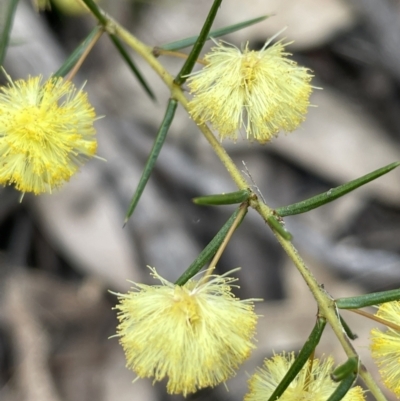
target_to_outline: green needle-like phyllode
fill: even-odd
[[[231,284],[237,280],[226,276],[212,275],[207,278],[202,276],[196,280],[192,279],[182,286],[171,283],[161,277],[154,268],[150,268],[154,278],[160,281],[161,285],[152,286],[134,283],[133,291],[126,294],[118,294],[120,302],[117,306],[119,323],[117,332],[126,355],[128,365],[140,378],[153,377],[156,382],[168,377],[167,390],[171,395],[181,393],[185,396],[202,388],[219,384],[234,375],[240,364],[249,357],[251,351],[254,347],[253,340],[257,318],[254,312],[253,300],[240,300],[231,293]]]
[[[307,68],[299,67],[296,62],[287,58],[289,54],[285,52],[284,44],[279,42],[259,51],[249,50],[247,44],[243,51],[233,46],[220,43],[215,47],[205,57],[206,66],[200,71],[192,74],[188,81],[188,85],[194,97],[189,103],[189,110],[194,120],[201,124],[209,122],[219,133],[221,140],[226,138],[237,139],[239,129],[244,126],[246,130],[248,139],[264,143],[271,140],[280,130],[290,132],[297,128],[304,120],[309,104],[309,99],[312,89],[310,83],[312,76]]]
[[[47,192],[51,193],[52,189],[60,186],[78,171],[79,167],[85,160],[94,156],[97,146],[93,124],[96,118],[94,109],[88,102],[87,94],[81,90],[77,90],[73,84],[60,78],[51,78],[42,84],[42,77],[39,76],[13,82],[9,77],[9,86],[0,88],[0,184],[7,185],[13,185],[22,192],[32,192],[36,194]]]

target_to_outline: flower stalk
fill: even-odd
[[[225,238],[221,244],[218,250],[212,260],[203,278],[206,279],[211,275],[217,264],[224,251],[230,240],[234,232],[241,222],[247,212],[248,205],[246,202],[240,205],[240,210],[234,222],[228,231]]]
[[[90,52],[94,46],[100,38],[104,32],[103,29],[98,29],[93,38],[92,38],[80,57],[72,69],[65,78],[68,81],[72,81],[79,69]]]

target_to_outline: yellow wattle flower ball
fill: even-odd
[[[334,362],[332,356],[323,360],[315,359],[314,358],[310,373],[309,368],[309,362],[305,365],[279,399],[279,401],[326,401],[335,390],[338,384],[333,381],[330,376],[333,371]],[[262,368],[258,368],[258,370],[249,380],[249,393],[245,395],[244,401],[253,401],[268,400],[286,374],[295,359],[294,353],[282,354],[275,355],[270,359],[265,360]],[[357,386],[350,389],[346,395],[341,399],[344,401],[365,401],[364,392],[361,387]]]
[[[247,138],[264,143],[270,140],[281,131],[290,132],[297,128],[305,118],[309,104],[309,99],[312,89],[310,83],[312,76],[307,68],[299,67],[296,62],[287,58],[289,54],[285,52],[284,45],[280,42],[268,47],[268,41],[261,51],[250,51],[247,44],[243,51],[235,47],[220,43],[207,54],[204,59],[207,64],[201,71],[193,73],[188,80],[188,85],[194,96],[189,103],[189,111],[193,119],[200,124],[210,122],[219,133],[221,140],[225,138],[237,139],[239,129],[244,126],[247,133]]]
[[[231,293],[231,285],[236,279],[224,276],[212,275],[207,282],[203,277],[198,280],[191,279],[183,286],[174,285],[163,278],[151,267],[152,275],[162,284],[153,286],[134,283],[133,291],[126,294],[118,294],[120,302],[117,306],[119,323],[117,332],[126,355],[128,368],[132,369],[140,378],[153,377],[156,382],[168,377],[167,390],[171,395],[181,393],[185,396],[202,388],[219,384],[235,374],[235,370],[249,355],[254,346],[252,341],[258,316],[254,312],[253,300],[240,300]]]
[[[382,379],[385,386],[394,392],[400,398],[400,331],[389,327],[384,333],[378,329],[372,329],[371,334],[371,351],[372,356],[377,362]],[[400,327],[400,300],[386,303],[380,305],[378,310],[376,316],[394,324]]]
[[[60,186],[71,177],[86,160],[94,156],[97,146],[93,124],[96,118],[94,109],[88,102],[87,94],[81,89],[77,90],[73,84],[60,78],[51,78],[42,84],[42,77],[39,76],[13,82],[8,76],[9,85],[0,89],[0,185],[13,185],[22,192],[32,192],[36,194],[47,192],[51,193],[52,189]]]

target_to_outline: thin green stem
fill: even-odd
[[[105,28],[108,33],[116,36],[123,41],[130,47],[139,54],[160,77],[172,92],[176,86],[173,82],[174,78],[167,72],[163,66],[153,54],[153,48],[145,44],[139,40],[131,34],[124,28],[111,18],[107,16],[108,20],[105,26]]]
[[[361,362],[359,370],[359,375],[362,379],[370,391],[377,401],[387,401],[386,397],[385,396],[371,375],[363,364]]]
[[[278,235],[275,235],[286,253],[293,262],[304,279],[317,302],[319,307],[319,314],[327,319],[348,357],[355,357],[357,354],[352,345],[348,340],[347,336],[343,330],[336,309],[334,301],[319,284],[304,262],[291,242]]]
[[[208,141],[216,154],[227,170],[233,180],[237,186],[239,190],[244,190],[248,188],[248,184],[243,177],[241,173],[225,150],[206,124],[197,124],[200,130]],[[187,99],[185,97],[186,103],[181,105],[188,111],[187,103]],[[180,99],[177,100],[180,101]]]

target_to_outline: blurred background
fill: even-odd
[[[173,282],[197,256],[232,213],[233,207],[200,207],[191,203],[192,196],[235,191],[234,184],[196,127],[183,110],[179,109],[152,176],[133,217],[122,230],[125,214],[165,110],[169,93],[157,76],[136,55],[132,55],[158,98],[153,103],[137,82],[105,35],[91,52],[74,81],[78,87],[84,83],[98,116],[105,116],[96,123],[101,160],[93,159],[67,184],[53,195],[27,196],[19,203],[20,194],[11,187],[0,188],[0,397],[1,401],[183,400],[182,396],[168,396],[163,382],[153,386],[148,379],[131,384],[136,375],[125,368],[125,358],[116,338],[107,339],[114,334],[117,323],[113,309],[117,298],[107,291],[125,292],[129,287],[127,280],[152,283],[146,264],[155,267],[161,275]],[[285,37],[295,60],[313,70],[315,91],[307,120],[295,133],[283,135],[264,146],[239,139],[236,144],[226,141],[224,145],[239,167],[244,164],[269,205],[277,207],[300,201],[400,159],[400,2],[396,0],[251,0],[224,0],[213,28],[218,28],[267,14],[272,16],[268,20],[222,39],[239,46],[249,40],[251,49],[260,49],[266,40],[287,25],[287,30],[279,37]],[[395,171],[329,205],[300,216],[284,219],[296,246],[320,282],[334,298],[400,287],[400,171]],[[256,305],[260,318],[257,336],[257,349],[233,379],[227,382],[228,391],[223,385],[188,396],[189,400],[241,400],[246,392],[246,381],[263,359],[281,351],[299,350],[314,325],[317,308],[304,283],[258,215],[251,210],[229,245],[218,266],[219,273],[241,266],[239,297],[265,299]],[[59,1],[52,3],[52,10],[38,14],[28,0],[20,0],[4,66],[13,79],[42,74],[45,78],[58,69],[74,48],[85,38],[96,23],[90,15],[74,13]],[[149,1],[103,0],[100,5],[125,27],[148,45],[159,45],[198,33],[213,1],[209,0],[185,1],[177,0]],[[376,325],[356,315],[343,314],[359,337],[354,343],[369,369],[378,375],[368,352],[368,332]],[[330,329],[326,330],[316,354],[334,353],[338,365],[346,358]],[[164,57],[160,59],[173,75],[178,72],[183,60]]]

